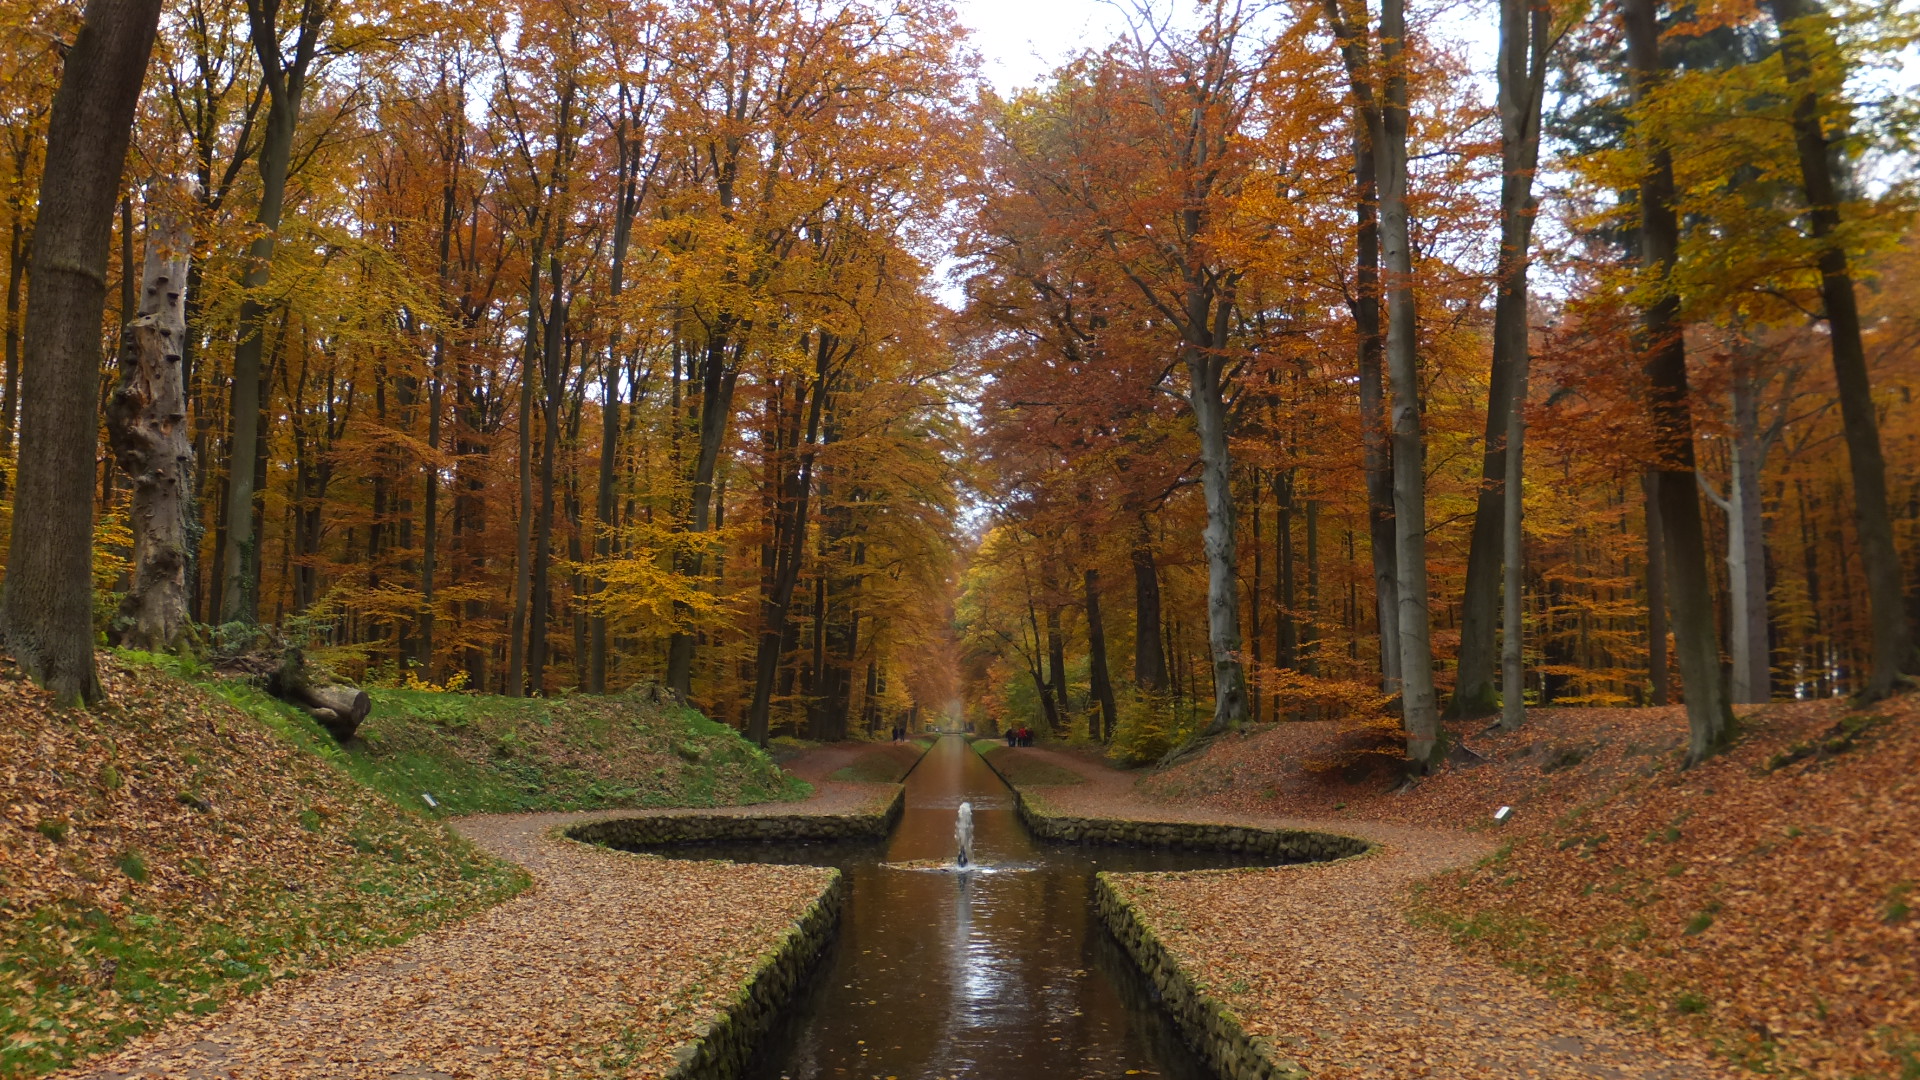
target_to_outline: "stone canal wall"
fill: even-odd
[[[1107,926],[1159,992],[1161,999],[1189,1042],[1223,1080],[1307,1080],[1308,1073],[1295,1062],[1279,1055],[1269,1039],[1248,1036],[1237,1016],[1183,969],[1174,954],[1161,943],[1148,920],[1110,880],[1112,874],[1101,872],[1095,882],[1095,904]]]
[[[666,1074],[669,1080],[731,1080],[742,1075],[763,1041],[804,986],[810,968],[834,937],[848,890],[847,877],[836,869],[828,886],[780,941],[764,956],[741,990],[699,1038],[674,1049],[674,1067]]]

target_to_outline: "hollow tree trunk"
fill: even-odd
[[[131,581],[118,612],[119,641],[126,647],[156,652],[173,651],[190,630],[186,585],[188,559],[187,512],[195,457],[188,437],[182,354],[186,331],[183,303],[192,248],[189,221],[167,203],[157,183],[150,194],[145,253],[136,319],[128,325],[120,357],[121,379],[106,408],[109,437],[118,465],[133,480],[129,516],[133,534]]]
[[[1732,738],[1733,720],[1720,679],[1714,610],[1709,587],[1704,532],[1697,482],[1685,347],[1679,319],[1679,299],[1669,285],[1680,242],[1670,150],[1658,143],[1641,147],[1646,165],[1639,192],[1642,263],[1667,288],[1643,312],[1643,347],[1651,404],[1656,455],[1654,478],[1668,571],[1669,600],[1690,727],[1689,766],[1719,751]],[[1635,101],[1643,101],[1665,76],[1666,66],[1660,55],[1656,0],[1626,0],[1623,11]]]
[[[1858,543],[1868,586],[1874,657],[1865,697],[1876,699],[1889,695],[1902,674],[1920,674],[1920,658],[1902,606],[1905,594],[1887,490],[1885,465],[1861,333],[1861,324],[1846,250],[1839,236],[1841,195],[1832,148],[1823,128],[1821,90],[1815,81],[1810,56],[1830,46],[1810,39],[1828,36],[1815,0],[1769,0],[1781,33],[1781,57],[1795,98],[1792,124],[1813,237],[1820,245],[1821,294],[1829,329],[1829,343],[1849,457]]]
[[[0,617],[9,647],[23,671],[65,703],[95,702],[100,698],[92,626],[92,499],[100,357],[99,346],[113,218],[134,113],[159,21],[159,0],[88,0],[51,108],[47,148],[31,257],[32,288],[27,299],[14,514]]]

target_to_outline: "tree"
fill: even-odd
[[[269,280],[282,217],[296,134],[312,68],[322,46],[321,36],[333,10],[333,0],[302,0],[289,55],[282,40],[286,32],[280,22],[281,0],[247,0],[252,45],[269,101],[263,141],[259,153],[260,199],[254,220],[258,230],[249,246],[242,285],[248,291],[241,307],[233,367],[229,452],[219,616],[222,622],[254,623],[257,619],[259,556],[254,520],[256,492],[259,484],[254,447],[259,436],[263,355],[268,307],[260,295]]]
[[[15,521],[32,521],[34,528],[14,530],[10,543],[3,610],[7,646],[24,671],[68,704],[98,701],[101,691],[94,662],[91,587],[94,412],[99,380],[99,332],[105,308],[106,276],[114,213],[134,114],[159,22],[160,0],[89,0],[52,105],[33,246],[23,352],[21,442],[16,480]]]
[[[1524,401],[1514,404],[1524,387],[1529,345],[1527,278],[1532,230],[1538,207],[1532,186],[1538,163],[1548,63],[1553,49],[1552,12],[1544,0],[1502,0],[1498,86],[1501,139],[1500,256],[1496,272],[1493,347],[1482,474],[1462,600],[1461,631],[1455,688],[1448,712],[1455,717],[1481,716],[1493,712],[1494,578],[1499,565],[1517,557],[1513,530],[1503,525],[1506,513],[1520,504],[1506,492],[1522,481],[1509,467],[1519,464],[1523,455],[1508,451],[1506,443],[1522,439],[1513,418],[1524,414]],[[1505,623],[1508,634],[1518,631],[1517,620]],[[1519,578],[1506,574],[1507,588],[1513,588]],[[1516,611],[1509,599],[1506,612]]]
[[[1718,649],[1697,480],[1685,341],[1679,321],[1680,300],[1671,282],[1680,242],[1671,150],[1663,139],[1643,138],[1637,148],[1645,169],[1639,187],[1643,321],[1641,347],[1649,390],[1655,454],[1653,484],[1661,522],[1663,563],[1690,728],[1689,765],[1721,751],[1733,735],[1733,719],[1719,672]],[[1668,65],[1662,55],[1656,0],[1626,0],[1622,15],[1628,46],[1634,104],[1644,104],[1664,80]]]
[[[1873,667],[1864,696],[1873,700],[1890,694],[1902,675],[1920,674],[1920,659],[1905,612],[1903,578],[1888,499],[1886,473],[1849,260],[1841,233],[1841,185],[1836,178],[1833,147],[1826,130],[1838,73],[1831,70],[1835,49],[1815,0],[1769,0],[1780,34],[1781,58],[1793,100],[1792,127],[1812,235],[1817,244],[1820,287],[1850,465],[1858,541],[1866,575],[1873,644]]]
[[[186,339],[185,300],[192,239],[186,208],[196,202],[190,185],[171,192],[157,182],[149,186],[145,262],[142,272],[138,318],[129,324],[121,352],[121,381],[106,405],[109,439],[120,467],[134,481],[130,512],[133,535],[132,578],[118,615],[121,642],[128,647],[160,652],[174,650],[189,631],[186,574],[189,565],[188,504],[193,490],[194,452],[188,437],[183,357]]]

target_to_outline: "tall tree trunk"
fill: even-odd
[[[1646,583],[1648,601],[1648,663],[1652,706],[1664,706],[1670,703],[1668,642],[1669,632],[1667,612],[1664,531],[1660,516],[1657,486],[1654,473],[1650,471],[1641,476],[1645,503],[1646,543],[1647,560]]]
[[[702,379],[699,418],[699,440],[694,465],[688,531],[696,535],[708,532],[712,520],[714,479],[732,410],[732,399],[737,378],[737,348],[730,340],[731,322],[723,318],[707,342],[701,375]],[[668,688],[685,699],[691,694],[691,670],[695,641],[693,633],[678,630],[669,639],[666,679]],[[684,571],[694,576],[701,574],[703,558],[696,554],[682,561]]]
[[[1381,310],[1378,148],[1386,141],[1381,113],[1373,94],[1371,51],[1365,18],[1348,19],[1339,0],[1322,0],[1322,7],[1344,63],[1354,104],[1353,132],[1356,224],[1356,284],[1351,306],[1357,336],[1359,409],[1363,440],[1363,466],[1367,482],[1369,530],[1379,644],[1381,687],[1389,692],[1398,688],[1401,677],[1397,550],[1394,521],[1392,447],[1385,403],[1384,350]]]
[[[1524,561],[1523,499],[1525,415],[1530,358],[1524,347],[1514,358],[1506,435],[1503,501],[1503,552],[1504,574],[1503,592],[1501,699],[1500,726],[1507,731],[1517,730],[1524,722]],[[1517,5],[1517,0],[1503,0],[1503,6]]]
[[[268,114],[258,161],[261,190],[254,237],[245,260],[230,401],[232,438],[227,482],[226,529],[222,561],[221,622],[257,622],[258,555],[254,503],[264,477],[260,473],[255,449],[260,433],[266,305],[258,298],[268,283],[284,206],[286,184],[308,74],[330,6],[330,0],[304,0],[292,59],[283,56],[277,18],[280,5],[272,0],[247,0],[252,43],[268,93]]]
[[[1071,724],[1070,701],[1067,676],[1065,670],[1065,644],[1062,626],[1061,589],[1057,569],[1050,557],[1043,563],[1042,580],[1045,615],[1047,658],[1050,683],[1054,700],[1058,706],[1057,723]],[[1056,735],[1070,734],[1057,725],[1051,732]]]
[[[1905,593],[1887,490],[1885,467],[1848,256],[1839,235],[1841,193],[1833,149],[1823,127],[1822,88],[1813,69],[1812,56],[1831,50],[1823,15],[1815,0],[1769,0],[1780,31],[1782,64],[1794,94],[1793,129],[1813,237],[1820,245],[1821,294],[1829,329],[1829,343],[1849,456],[1858,543],[1867,581],[1873,636],[1873,668],[1863,696],[1874,700],[1890,694],[1903,674],[1920,674],[1920,659],[1903,609]],[[1827,85],[1838,88],[1840,73],[1826,73]]]
[[[1501,244],[1497,272],[1493,351],[1480,488],[1470,545],[1462,613],[1456,684],[1448,715],[1463,718],[1490,715],[1495,711],[1493,682],[1496,600],[1501,591],[1496,585],[1509,535],[1501,519],[1514,500],[1506,498],[1509,426],[1522,368],[1528,361],[1529,343],[1527,278],[1532,228],[1538,204],[1532,189],[1538,159],[1551,15],[1544,0],[1501,0],[1498,99],[1502,134]]]
[[[158,652],[174,650],[190,630],[186,591],[188,501],[191,495],[194,458],[189,440],[181,357],[186,331],[183,303],[192,248],[189,222],[155,183],[149,196],[146,247],[136,319],[127,326],[121,349],[121,379],[107,406],[109,436],[118,464],[132,479],[130,514],[133,537],[131,582],[118,611],[119,639],[126,647]]]
[[[92,487],[100,361],[99,346],[113,216],[134,113],[159,20],[159,0],[88,0],[51,109],[31,261],[32,288],[27,299],[15,498],[4,597],[0,604],[7,644],[23,671],[68,705],[100,699],[92,629]]]
[[[517,500],[518,512],[516,528],[515,579],[509,629],[508,662],[504,692],[508,697],[520,697],[526,693],[527,626],[532,582],[532,543],[534,515],[533,490],[534,366],[541,351],[539,265],[537,252],[529,273],[528,316],[523,349],[518,410]]]
[[[785,448],[792,463],[775,459],[772,471],[777,488],[773,495],[770,551],[773,556],[762,594],[761,630],[757,648],[752,695],[746,726],[746,738],[763,748],[767,743],[769,710],[775,678],[790,626],[792,597],[798,581],[805,548],[815,449],[819,436],[830,363],[835,347],[832,336],[823,332],[815,335],[816,368],[812,379],[801,382],[794,411],[806,410],[805,441],[771,449],[774,454]],[[798,434],[797,416],[789,428],[786,418],[776,417],[776,425],[787,428],[787,440]],[[844,709],[835,725],[844,737]]]
[[[1728,620],[1730,671],[1730,700],[1734,703],[1765,703],[1771,699],[1771,673],[1764,520],[1760,482],[1766,448],[1759,429],[1758,389],[1753,372],[1753,359],[1744,346],[1734,355],[1731,385],[1733,428],[1729,457],[1729,487],[1724,498],[1702,480],[1701,489],[1727,516]]]
[[[1146,514],[1138,514],[1138,531],[1130,553],[1135,585],[1135,640],[1134,679],[1137,690],[1156,695],[1167,692],[1169,680],[1166,651],[1161,640],[1162,625],[1160,589],[1150,527]]]
[[[1117,721],[1117,706],[1109,672],[1105,634],[1100,605],[1099,572],[1089,566],[1083,573],[1084,604],[1087,621],[1090,659],[1090,692],[1100,708],[1101,730],[1091,733],[1102,744],[1112,739]]]
[[[1386,72],[1381,145],[1378,150],[1381,234],[1386,273],[1387,329],[1385,350],[1391,394],[1397,585],[1402,672],[1401,696],[1409,762],[1417,773],[1437,767],[1443,753],[1433,678],[1425,542],[1426,520],[1423,443],[1416,350],[1416,333],[1407,184],[1408,92],[1405,65],[1405,0],[1383,0],[1381,30],[1382,54]]]
[[[550,649],[549,627],[552,603],[551,569],[556,469],[560,423],[560,408],[566,385],[566,326],[568,314],[560,262],[557,253],[548,253],[550,297],[542,364],[543,400],[543,434],[539,482],[539,506],[534,525],[535,529],[529,621],[528,676],[530,694],[545,694],[544,676]]]
[[[1670,150],[1658,142],[1640,147],[1647,166],[1640,189],[1642,267],[1659,281],[1662,294],[1643,312],[1645,366],[1650,391],[1656,453],[1655,478],[1669,578],[1669,597],[1690,728],[1689,766],[1721,750],[1732,737],[1733,720],[1721,681],[1697,479],[1684,337],[1679,322],[1679,299],[1669,284],[1680,240]],[[1623,10],[1635,102],[1643,101],[1665,76],[1666,66],[1660,54],[1656,0],[1626,0]]]
[[[1188,347],[1189,398],[1201,444],[1203,490],[1207,512],[1202,548],[1208,570],[1208,642],[1214,680],[1214,713],[1204,730],[1209,736],[1243,725],[1249,714],[1245,673],[1240,657],[1242,645],[1239,623],[1237,541],[1228,432],[1228,410],[1223,395],[1224,363],[1212,345]],[[1215,342],[1222,341],[1232,304],[1222,300],[1217,302]],[[1190,303],[1189,316],[1195,325],[1206,326],[1205,311]]]
[[[8,282],[5,296],[4,399],[0,401],[0,458],[11,457],[19,409],[20,375],[21,302],[30,254],[27,221],[29,214],[25,196],[27,166],[31,156],[32,140],[30,134],[23,137],[13,162],[10,207],[10,225],[8,255]],[[8,478],[0,472],[0,495],[7,490]]]

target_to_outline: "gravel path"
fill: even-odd
[[[1381,846],[1369,855],[1337,863],[1245,871],[1126,875],[1117,882],[1142,908],[1181,963],[1239,1016],[1251,1034],[1269,1037],[1318,1080],[1424,1077],[1658,1080],[1702,1080],[1730,1075],[1695,1047],[1664,1045],[1595,1010],[1555,998],[1512,971],[1458,953],[1441,933],[1411,926],[1404,914],[1406,892],[1418,880],[1481,857],[1494,847],[1486,834],[1394,824],[1285,818],[1170,805],[1135,794],[1134,777],[1062,751],[1015,749],[1075,771],[1089,782],[1042,789],[1047,805],[1064,814],[1155,820],[1197,820],[1278,827],[1313,828],[1363,837]]]
[[[603,850],[551,837],[554,826],[587,819],[687,811],[616,811],[470,817],[454,824],[479,847],[527,868],[536,884],[520,896],[472,918],[310,976],[286,980],[198,1022],[183,1020],[67,1075],[97,1078],[378,1078],[432,1080],[473,1077],[660,1076],[671,1067],[673,1048],[699,1035],[769,947],[824,889],[832,872],[821,868],[686,862]],[[891,787],[826,783],[806,802],[695,811],[728,814],[844,813],[859,810]]]

